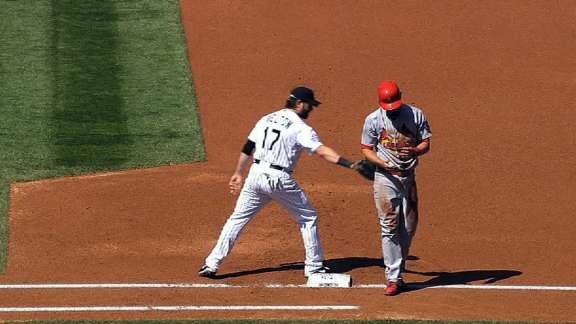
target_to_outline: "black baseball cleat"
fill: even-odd
[[[207,266],[208,265],[203,265],[198,272],[198,275],[202,277],[213,278],[217,277],[216,276],[217,270],[214,269]]]

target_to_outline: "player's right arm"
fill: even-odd
[[[248,155],[242,152],[239,157],[236,168],[233,174],[230,179],[229,184],[230,194],[237,194],[240,190],[242,186],[243,182],[243,176],[244,170],[248,162],[251,158],[251,155]]]
[[[378,156],[376,152],[373,148],[363,144],[361,149],[362,153],[367,160],[373,163],[378,166],[378,167],[383,169],[390,168],[390,167],[387,162],[379,157]]]
[[[229,188],[231,194],[237,194],[241,189],[243,184],[244,176],[243,178],[244,171],[251,160],[253,155],[255,151],[256,145],[259,142],[260,138],[259,134],[262,133],[261,131],[264,119],[265,118],[261,118],[256,124],[249,134],[245,144],[244,145],[238,159],[235,170],[229,181]]]
[[[365,120],[362,133],[361,142],[361,151],[366,159],[379,167],[383,169],[390,168],[387,161],[380,158],[376,153],[375,148],[378,143],[379,137],[380,136],[377,125],[373,117],[373,114],[369,114]]]
[[[240,190],[242,186],[243,182],[243,177],[244,171],[248,163],[251,159],[255,147],[255,143],[252,140],[248,139],[245,144],[239,156],[237,163],[236,168],[233,174],[230,179],[229,184],[230,194],[237,194]]]

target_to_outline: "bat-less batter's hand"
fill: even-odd
[[[234,195],[238,194],[241,189],[243,182],[243,178],[241,174],[234,173],[230,179],[229,184],[230,193]]]

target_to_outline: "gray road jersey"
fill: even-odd
[[[419,158],[415,157],[405,160],[401,160],[398,153],[401,148],[408,147],[413,147],[419,144],[425,139],[430,138],[432,135],[428,122],[424,113],[418,108],[404,103],[400,108],[399,114],[395,118],[390,118],[384,109],[379,108],[366,117],[363,130],[361,143],[363,147],[376,147],[377,155],[384,160],[389,161],[389,166],[402,170],[409,170],[416,167]]]

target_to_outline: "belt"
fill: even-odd
[[[398,176],[405,177],[412,173],[413,170],[408,170],[390,169],[385,169],[377,167],[377,172],[390,174],[393,175]]]
[[[270,168],[278,170],[288,172],[288,173],[292,171],[289,171],[288,169],[281,166],[267,163]],[[259,159],[255,159],[253,163],[260,164],[261,161]]]

